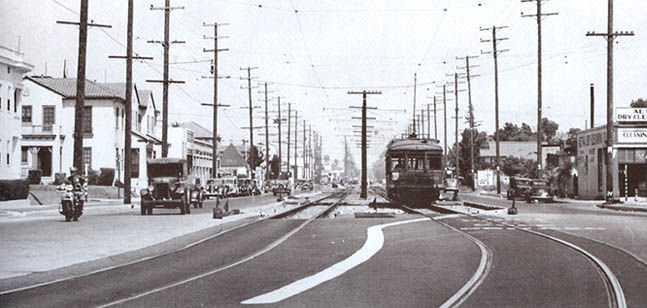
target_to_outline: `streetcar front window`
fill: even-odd
[[[442,157],[440,156],[428,156],[428,168],[432,170],[438,170],[442,169]]]
[[[408,160],[407,169],[412,170],[423,170],[425,169],[424,162],[424,157],[408,156]]]
[[[392,157],[391,160],[392,171],[398,169],[404,169],[405,167],[405,162],[404,164],[405,159],[400,157]]]

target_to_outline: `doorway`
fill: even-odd
[[[42,170],[42,174],[40,174],[44,177],[51,177],[52,175],[52,148],[50,147],[40,147],[37,155],[38,159],[38,169]]]

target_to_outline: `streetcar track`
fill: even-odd
[[[483,221],[484,221],[510,228],[522,231],[551,240],[570,248],[581,254],[589,260],[595,265],[596,271],[601,274],[601,277],[605,285],[605,291],[607,292],[609,299],[609,306],[615,308],[626,308],[627,306],[625,296],[619,281],[615,275],[604,262],[586,250],[570,242],[524,227],[520,227],[516,225],[470,214],[463,214]],[[639,261],[641,260],[629,253],[630,256]],[[584,239],[585,238],[574,235],[573,236]],[[606,245],[612,248],[617,248],[610,245]],[[606,244],[598,241],[594,241],[602,244]],[[625,250],[619,249],[621,251]]]
[[[452,211],[453,212],[505,227],[507,229],[514,229],[526,232],[551,240],[574,250],[584,256],[594,264],[597,271],[604,282],[606,292],[609,299],[609,306],[613,308],[627,308],[625,296],[619,281],[615,275],[603,261],[584,249],[570,242],[536,231],[534,231],[529,228],[481,217],[471,214]],[[445,223],[435,220],[438,222],[456,231],[467,235],[471,240],[473,237],[465,232],[451,226]],[[457,307],[472,293],[466,293],[462,300],[454,305],[446,305],[444,304],[440,307]],[[399,205],[414,213],[423,214],[413,209],[406,207],[406,205]],[[633,258],[641,262],[634,254],[628,254]],[[386,198],[382,193],[375,190],[375,192]],[[477,288],[479,283],[474,285],[472,291]],[[612,248],[616,248],[610,245],[607,245]],[[474,240],[479,241],[475,237]],[[644,264],[644,262],[639,263]]]
[[[0,295],[4,295],[38,288],[59,283],[93,275],[128,266],[155,259],[174,254],[185,250],[213,239],[224,235],[230,232],[238,230],[259,222],[275,218],[287,212],[295,210],[293,209],[273,215],[250,221],[225,230],[221,230],[216,233],[207,237],[191,243],[177,249],[150,256],[140,258],[124,263],[102,268],[81,274],[69,276],[49,281],[17,288],[1,291],[0,290]],[[331,194],[316,200],[305,203],[298,208],[304,208],[324,200],[332,197],[335,193]]]
[[[307,225],[316,219],[323,216],[324,213],[335,207],[346,197],[347,191],[343,191],[338,201],[334,202],[325,210],[306,220],[297,227],[263,248],[250,255],[232,263],[225,265],[204,273],[169,284],[115,301],[98,306],[102,308],[121,304],[175,287],[197,280],[201,279],[236,266],[251,260],[264,254],[278,246]],[[297,213],[297,212],[315,204],[320,201],[331,198],[340,193],[334,193],[322,198],[305,204],[298,207],[296,212],[293,209],[285,212]],[[259,221],[276,218],[276,216],[282,217],[286,214],[284,212],[264,219],[251,222],[246,225],[249,225]]]
[[[452,214],[435,217],[424,214],[414,209],[402,204],[398,204],[405,212],[419,215],[427,217],[449,229],[462,235],[474,243],[479,248],[481,255],[478,268],[469,280],[452,296],[443,303],[440,307],[442,308],[459,307],[478,288],[488,275],[492,267],[493,261],[492,251],[481,241],[470,234],[441,221],[442,220],[450,218],[456,218],[466,215],[464,214],[449,210]],[[389,200],[387,196],[382,192],[374,190],[374,192],[386,199]],[[434,208],[443,209],[438,207]]]

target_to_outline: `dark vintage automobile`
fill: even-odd
[[[191,175],[188,179],[186,187],[190,190],[190,202],[194,208],[202,208],[205,197],[205,190],[201,183],[201,179]]]
[[[527,190],[524,197],[527,202],[538,201],[542,201],[551,202],[553,201],[553,197],[550,192],[550,188],[546,180],[534,179],[530,181],[530,189]]]
[[[531,179],[526,178],[514,177],[510,177],[510,185],[507,191],[507,199],[510,200],[521,197],[524,198],[530,189],[530,185]]]
[[[207,180],[206,186],[204,188],[204,196],[203,194],[204,199],[208,199],[212,197],[221,198],[221,190],[222,180],[212,178]]]
[[[153,208],[179,208],[181,214],[189,214],[191,202],[191,188],[187,181],[187,161],[183,159],[173,158],[160,158],[158,159],[149,159],[147,162],[147,170],[149,186],[140,191],[141,197],[141,215],[151,215]]]

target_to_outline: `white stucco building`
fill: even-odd
[[[43,183],[52,182],[56,173],[68,173],[73,163],[74,131],[74,117],[76,97],[76,78],[27,77],[24,81],[26,93],[21,112],[22,130],[22,176],[26,176],[29,169],[42,169]],[[123,168],[125,124],[125,84],[121,83],[106,84],[86,81],[85,88],[85,104],[83,116],[83,157],[84,171],[105,168],[115,169],[115,178],[123,182]],[[133,92],[132,113],[132,179],[133,187],[146,187],[146,158],[155,156],[159,149],[159,138],[157,138],[157,119],[158,115],[152,93],[146,90],[138,90],[136,86]]]
[[[211,178],[212,170],[213,149],[212,142],[213,136],[211,131],[192,121],[182,123],[177,123],[170,126],[168,132],[168,136],[169,148],[168,157],[187,159],[188,165],[189,173],[201,179],[202,183],[206,183],[207,179]],[[218,155],[217,165],[220,169],[220,158]]]
[[[21,132],[21,107],[23,92],[23,75],[31,71],[35,67],[23,60],[24,54],[0,45],[0,122],[2,127],[0,129],[0,179],[16,179],[21,177],[21,150],[20,146]]]

